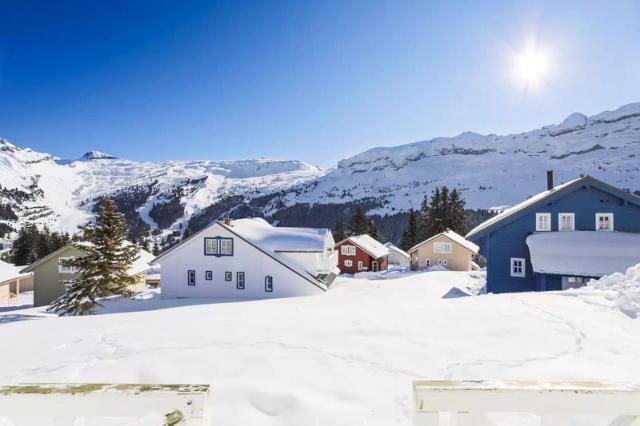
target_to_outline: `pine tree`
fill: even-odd
[[[333,237],[335,242],[343,241],[346,237],[346,233],[344,227],[344,223],[342,219],[338,218],[335,223],[335,225],[333,231]]]
[[[157,241],[158,240],[154,241],[152,252],[153,255],[156,256],[158,255],[160,251],[159,246]]]
[[[418,241],[422,241],[428,238],[429,219],[430,211],[429,198],[425,195],[421,203],[420,210],[416,213],[416,238]]]
[[[385,238],[379,230],[373,219],[369,219],[368,234],[369,235],[376,240],[382,243],[386,242]]]
[[[403,232],[400,245],[403,250],[407,251],[412,247],[419,242],[418,237],[418,216],[416,212],[410,208],[408,221],[406,226]]]
[[[367,234],[369,231],[369,220],[363,209],[358,205],[356,208],[351,220],[350,231],[351,229],[352,234],[357,235]]]
[[[100,306],[97,300],[111,295],[130,296],[131,292],[129,286],[135,283],[135,277],[129,276],[128,271],[132,263],[138,258],[139,248],[125,240],[128,233],[126,222],[123,215],[117,212],[113,203],[110,199],[106,199],[101,210],[97,216],[95,224],[88,224],[81,227],[82,235],[82,240],[71,243],[86,255],[63,261],[63,265],[78,268],[72,279],[63,281],[66,287],[66,292],[51,304],[49,311],[53,311],[62,316],[71,315],[82,315],[93,314],[96,305]]]
[[[457,189],[453,189],[450,194],[449,204],[450,206],[450,212],[448,218],[448,228],[460,235],[466,235],[466,222],[465,203]]]

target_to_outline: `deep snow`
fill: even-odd
[[[566,293],[528,293],[442,298],[456,285],[465,288],[477,282],[479,273],[451,272],[408,273],[394,270],[377,280],[340,277],[330,291],[314,297],[231,303],[212,303],[206,300],[162,300],[149,293],[147,299],[108,302],[102,315],[81,318],[49,316],[41,308],[0,311],[0,383],[49,382],[212,383],[213,395],[213,424],[236,425],[410,425],[411,383],[417,379],[550,380],[601,380],[611,382],[640,382],[640,322],[604,305],[589,303],[579,297],[567,297]]]

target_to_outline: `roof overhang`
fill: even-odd
[[[617,272],[623,273],[630,267],[640,263],[640,233],[581,231],[569,231],[567,232],[543,232],[533,234],[527,237],[526,242],[529,248],[532,267],[534,272],[547,274],[594,277],[599,277]]]

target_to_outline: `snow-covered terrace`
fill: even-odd
[[[617,272],[625,271],[630,267],[640,262],[640,233],[579,231],[572,232],[543,232],[530,235],[526,241],[530,251],[530,257],[534,272],[550,274],[592,277],[599,277]]]

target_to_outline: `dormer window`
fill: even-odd
[[[551,213],[536,213],[536,231],[539,232],[546,232],[551,231]]]
[[[558,226],[558,231],[575,231],[575,213],[559,213]]]
[[[596,231],[614,231],[614,213],[596,213],[596,222],[595,227]]]
[[[345,245],[341,246],[341,254],[347,256],[355,256],[356,254],[356,247],[351,245]]]
[[[208,256],[233,256],[233,238],[216,237],[212,238],[204,238],[204,254]]]

